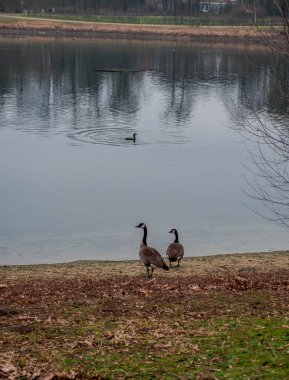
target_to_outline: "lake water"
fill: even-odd
[[[237,105],[247,111],[251,102],[260,104],[263,113],[272,112],[272,89],[266,78],[271,62],[270,52],[261,48],[209,43],[195,44],[152,43],[125,41],[65,39],[2,39],[0,46],[0,264],[19,264],[65,262],[73,260],[100,259],[116,260],[137,259],[142,232],[133,227],[142,221],[148,225],[148,242],[164,254],[172,236],[167,232],[173,227],[177,228],[187,256],[208,255],[222,253],[284,249],[288,248],[288,231],[254,213],[251,209],[263,207],[256,201],[245,194],[247,185],[244,179],[251,164],[247,140],[230,127],[235,123],[231,105]],[[124,140],[137,132],[136,142]],[[130,72],[109,72],[113,69],[126,69]],[[282,110],[274,109],[278,118],[282,116]]]

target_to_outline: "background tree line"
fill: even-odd
[[[209,3],[211,4],[220,2],[220,0],[131,0],[0,0],[0,12],[16,12],[20,13],[24,11],[29,11],[33,13],[52,12],[74,14],[78,13],[87,14],[103,12],[128,12],[149,13],[171,15],[192,15],[201,11],[200,3]],[[239,15],[247,15],[253,12],[258,12],[258,16],[271,15],[276,14],[280,8],[280,4],[288,13],[288,0],[232,0],[223,0],[223,5],[219,7],[217,13],[224,12],[228,13],[232,11]]]

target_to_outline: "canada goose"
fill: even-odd
[[[133,133],[133,137],[128,137],[124,139],[127,140],[135,142],[136,141],[136,137],[137,133]]]
[[[144,232],[142,241],[140,245],[139,255],[142,262],[146,267],[147,269],[148,278],[151,278],[155,267],[158,267],[168,271],[169,269],[161,255],[157,250],[153,248],[148,246],[146,241],[147,235],[147,228],[145,224],[144,223],[141,223],[135,227],[138,228],[142,228]],[[151,273],[150,271],[151,268]]]
[[[178,233],[176,229],[173,229],[168,232],[170,233],[174,233],[175,235],[175,239],[173,243],[169,244],[168,248],[167,249],[166,254],[170,262],[170,267],[172,267],[171,263],[177,261],[178,265],[177,263],[178,268],[180,266],[180,262],[184,255],[184,250],[183,245],[179,243],[178,237]]]

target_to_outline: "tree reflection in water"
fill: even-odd
[[[288,95],[289,91],[289,80],[288,82],[289,64],[288,59],[278,56],[275,60],[275,64],[271,73],[267,73],[265,77],[264,83],[268,83],[269,90],[267,99],[260,102],[255,100],[247,102],[247,108],[235,107],[234,111],[237,116],[237,123],[239,132],[247,138],[251,142],[247,145],[252,147],[249,151],[251,159],[254,165],[247,170],[251,173],[245,178],[250,190],[246,192],[253,198],[261,202],[266,211],[253,210],[267,219],[280,223],[289,228],[289,100]],[[260,99],[264,94],[257,94],[255,97]],[[264,110],[266,105],[267,112]]]

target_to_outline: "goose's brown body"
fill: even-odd
[[[144,223],[140,223],[136,228],[143,228],[144,232],[143,238],[141,243],[140,246],[139,255],[141,262],[146,266],[147,270],[148,277],[151,277],[153,273],[154,268],[157,267],[165,270],[169,270],[169,268],[166,264],[160,253],[155,249],[151,247],[148,246],[146,242],[147,233],[147,229],[145,224]],[[151,274],[150,272],[151,269]]]
[[[175,235],[175,241],[169,245],[167,249],[166,254],[170,262],[170,267],[172,262],[176,262],[178,263],[177,265],[179,266],[182,259],[184,255],[184,248],[182,244],[178,242],[178,234],[176,229],[172,229],[169,233],[174,233]]]

